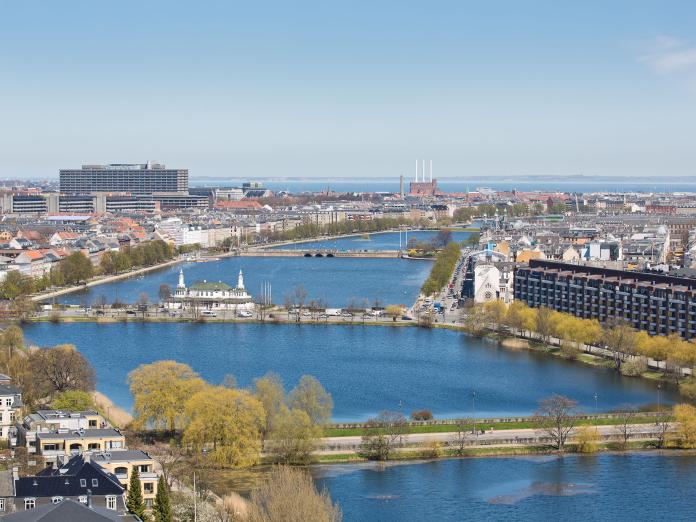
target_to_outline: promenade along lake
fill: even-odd
[[[334,500],[339,502],[346,521],[419,521],[428,520],[449,521],[472,520],[512,521],[523,520],[577,520],[588,521],[696,520],[696,504],[693,493],[696,489],[696,456],[678,454],[631,453],[585,456],[451,459],[418,463],[336,465],[315,467],[313,471],[319,487],[326,487]]]
[[[407,414],[417,409],[428,408],[438,417],[469,416],[491,416],[528,415],[535,411],[539,400],[555,393],[566,395],[578,401],[585,412],[595,411],[595,392],[599,411],[605,411],[624,404],[642,405],[656,402],[657,387],[653,382],[619,376],[615,372],[565,361],[539,353],[504,349],[492,342],[475,339],[455,331],[412,327],[218,323],[86,323],[38,323],[25,326],[26,341],[41,346],[72,342],[90,361],[97,372],[98,389],[126,408],[132,405],[126,381],[128,372],[141,364],[169,358],[188,364],[210,382],[219,384],[226,374],[234,374],[240,386],[250,386],[255,378],[272,371],[280,375],[288,388],[293,387],[303,374],[315,375],[333,396],[335,421],[362,421],[381,410],[401,410]],[[675,399],[669,390],[662,390],[662,400],[669,401]],[[476,395],[475,405],[472,400],[473,391]]]

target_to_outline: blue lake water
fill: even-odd
[[[241,386],[249,386],[255,378],[273,370],[280,375],[288,388],[292,388],[303,374],[314,374],[333,396],[335,421],[364,420],[381,410],[402,410],[407,414],[417,409],[428,408],[438,417],[467,416],[475,412],[477,416],[527,415],[534,412],[540,399],[557,392],[577,400],[585,412],[595,410],[594,394],[598,393],[597,408],[603,411],[625,404],[642,405],[656,402],[656,388],[653,382],[619,376],[613,371],[586,366],[531,352],[506,350],[491,342],[475,339],[455,331],[409,327],[400,328],[365,326],[252,324],[142,323],[98,324],[94,323],[38,323],[25,326],[26,339],[40,346],[71,342],[89,359],[96,369],[99,388],[121,406],[130,407],[132,402],[126,383],[127,373],[141,364],[164,359],[172,359],[188,364],[210,382],[219,384],[226,374],[233,374]],[[663,390],[662,398],[668,402],[674,395]],[[476,402],[472,405],[472,392],[476,392]]]
[[[693,493],[696,489],[696,457],[676,454],[632,453],[589,456],[490,458],[471,458],[388,465],[370,464],[321,466],[313,470],[318,486],[325,487],[339,504],[347,521],[453,521],[468,520],[523,521],[566,520],[601,521],[696,520],[696,504]]]
[[[183,263],[152,272],[141,278],[130,278],[94,287],[60,297],[60,302],[72,304],[91,304],[100,296],[104,296],[109,304],[117,298],[123,302],[135,303],[142,292],[146,293],[152,302],[157,302],[160,284],[168,284],[173,288],[177,283],[179,269],[183,268],[187,284],[202,280],[226,282],[232,286],[236,286],[238,270],[242,269],[245,276],[245,285],[252,295],[258,296],[263,283],[271,283],[273,302],[283,305],[283,297],[298,285],[303,285],[307,293],[307,299],[321,299],[330,306],[344,307],[352,300],[367,300],[371,303],[378,299],[383,304],[413,304],[432,266],[432,261],[397,259],[316,258],[234,257],[206,263]]]
[[[329,249],[342,251],[349,250],[399,250],[400,244],[403,249],[412,238],[418,241],[429,241],[437,235],[437,231],[405,231],[401,233],[395,232],[390,232],[369,234],[369,239],[366,239],[361,236],[354,236],[344,237],[326,240],[311,241],[275,247],[281,249]],[[471,233],[459,231],[452,231],[452,240],[460,242],[468,238]]]

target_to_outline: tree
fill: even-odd
[[[281,466],[273,468],[268,480],[251,493],[247,521],[252,522],[339,522],[343,519],[339,506],[333,504],[330,497],[326,491],[318,492],[311,478],[306,471],[285,466]]]
[[[367,458],[373,460],[387,460],[398,442],[406,432],[407,424],[406,418],[400,412],[383,411],[376,417],[368,420],[362,440],[361,445],[361,453]]]
[[[271,430],[275,418],[282,410],[285,405],[285,391],[280,377],[274,373],[270,372],[254,381],[254,394],[262,403],[266,416],[264,434]]]
[[[126,506],[129,513],[136,515],[142,520],[146,520],[146,508],[144,503],[139,473],[137,466],[134,466],[131,472],[126,502]]]
[[[696,448],[696,409],[694,406],[687,404],[679,404],[674,407],[674,415],[676,423],[676,436],[681,448]]]
[[[164,283],[160,285],[159,289],[158,294],[160,301],[165,302],[169,300],[172,294],[172,290],[170,285],[165,283]]]
[[[187,423],[183,436],[183,443],[191,447],[198,453],[205,449],[213,448],[206,454],[206,460],[218,466],[249,466],[257,463],[261,447],[261,430],[264,420],[264,413],[262,403],[247,391],[218,387],[207,386],[188,398],[185,408]]]
[[[0,295],[3,299],[12,300],[20,296],[25,296],[34,292],[34,281],[32,277],[24,275],[17,270],[6,270],[5,277],[0,285]]]
[[[536,310],[535,327],[536,332],[540,335],[542,342],[548,343],[554,329],[552,318],[553,311],[545,307],[541,307]]]
[[[655,436],[656,440],[655,444],[657,448],[663,448],[666,442],[667,434],[669,430],[671,425],[670,412],[666,411],[659,411],[655,419],[654,428],[655,426]]]
[[[535,311],[529,307],[522,301],[514,301],[509,307],[505,319],[505,324],[514,330],[515,332],[524,334],[525,332],[534,330],[535,324]]]
[[[598,451],[598,444],[597,442],[600,436],[597,427],[587,425],[580,427],[577,437],[577,451],[581,453],[594,453]]]
[[[635,408],[630,406],[623,406],[617,414],[616,418],[618,422],[616,429],[619,434],[621,449],[623,450],[627,449],[629,440],[634,432],[635,430],[635,423],[637,416],[637,412]]]
[[[574,414],[577,402],[561,395],[555,394],[548,398],[540,401],[538,410],[535,415],[535,422],[539,428],[549,436],[553,441],[558,451],[563,451],[566,441],[574,426],[575,422]]]
[[[303,375],[298,384],[288,395],[288,405],[291,409],[296,408],[305,411],[314,424],[323,424],[328,423],[331,418],[333,403],[331,395],[325,391],[325,390],[317,379],[308,375]]]
[[[170,360],[166,360],[140,366],[129,374],[128,379],[131,393],[134,399],[135,424],[142,428],[150,426],[156,429],[167,429],[172,432],[181,425],[184,416],[185,404],[190,397],[205,386],[204,382],[189,366]]]
[[[63,260],[61,261],[59,266],[65,282],[69,284],[79,283],[90,279],[94,274],[94,268],[90,260],[80,251],[72,253]]]
[[[87,360],[79,353],[73,345],[66,344],[32,352],[29,357],[29,367],[34,376],[34,380],[41,393],[45,396],[72,390],[93,391],[95,386],[95,375],[94,370]]]
[[[95,406],[94,399],[90,393],[80,390],[70,390],[61,393],[52,401],[51,406],[52,409],[74,411],[81,411],[94,410]]]
[[[173,515],[169,495],[169,488],[163,475],[160,475],[158,482],[157,491],[154,502],[152,512],[154,518],[154,522],[173,522]]]
[[[316,442],[322,435],[322,429],[314,424],[306,412],[297,408],[291,409],[284,407],[275,417],[272,428],[267,438],[267,451],[272,455],[275,462],[287,464],[305,464],[309,462],[312,453],[316,447]]]
[[[5,356],[6,358],[4,361],[6,367],[6,371],[8,371],[8,367],[11,360],[19,350],[23,350],[24,346],[24,338],[22,329],[15,325],[11,325],[4,329],[0,334],[0,342],[1,348],[0,357]]]
[[[391,317],[394,322],[395,322],[398,317],[402,315],[402,310],[405,308],[401,305],[387,305],[385,309],[385,312],[388,317]]]
[[[507,309],[506,305],[501,300],[495,300],[483,304],[485,320],[487,324],[492,324],[494,330],[499,337],[502,335],[502,326],[505,320]]]
[[[469,426],[464,419],[458,419],[454,426],[456,435],[454,441],[456,445],[456,451],[457,455],[461,456],[464,454],[464,450],[470,438],[472,431]]]
[[[621,364],[625,355],[634,353],[636,344],[636,338],[635,331],[625,320],[616,320],[608,323],[603,331],[602,337],[602,341],[611,354],[616,371],[620,370]]]

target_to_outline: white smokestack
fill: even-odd
[[[432,174],[433,162],[431,158],[430,162],[430,166],[429,164],[430,170],[430,182],[434,181],[433,180],[433,172]]]
[[[418,181],[418,170],[419,162],[416,158],[416,162],[415,179],[416,184]]]
[[[425,182],[426,178],[425,176],[426,168],[426,164],[424,158],[422,161],[422,182]]]

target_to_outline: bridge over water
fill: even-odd
[[[335,257],[352,258],[398,258],[402,256],[402,252],[398,250],[343,250],[321,249],[250,249],[241,251],[239,255],[245,257],[322,257],[331,258]]]

